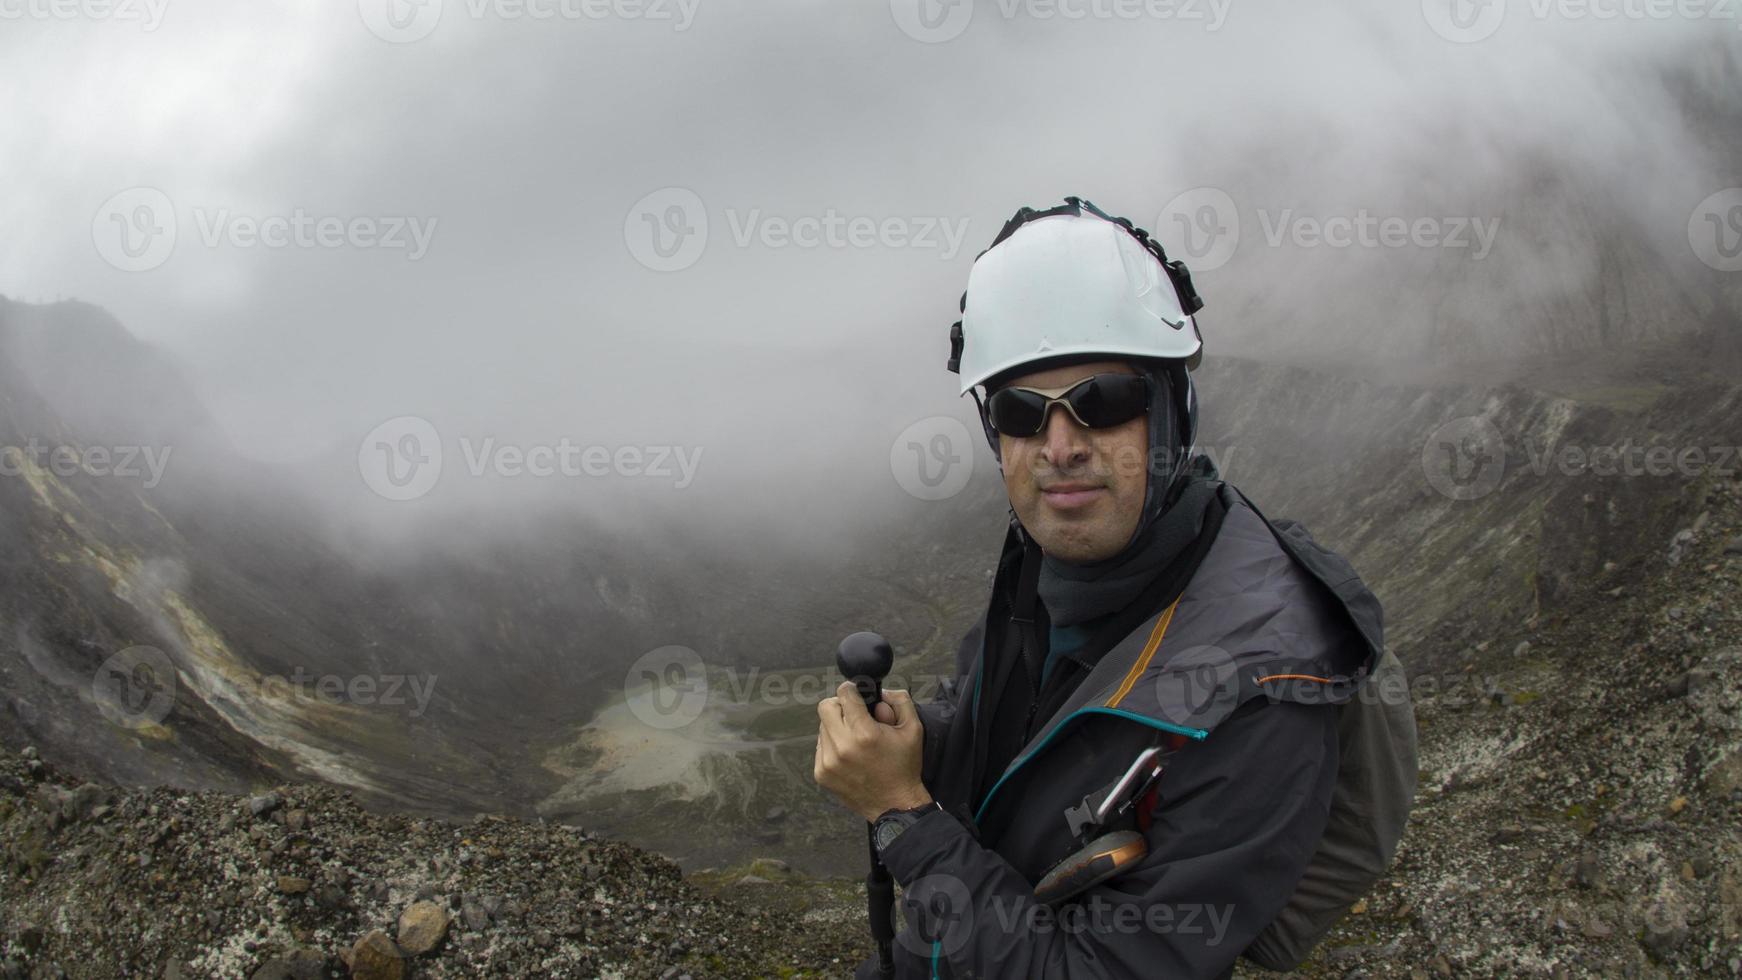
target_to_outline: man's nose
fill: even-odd
[[[1044,442],[1042,449],[1042,457],[1055,468],[1064,468],[1079,464],[1088,458],[1090,451],[1087,429],[1079,424],[1063,405],[1055,404],[1050,406],[1043,432]]]

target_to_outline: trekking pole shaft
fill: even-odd
[[[892,878],[877,853],[872,824],[867,824],[871,866],[866,879],[869,908],[870,931],[876,944],[879,976],[894,977],[892,942],[894,937],[893,916],[894,889]]]

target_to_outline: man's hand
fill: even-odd
[[[918,807],[932,800],[922,782],[923,726],[908,691],[884,690],[884,701],[877,705],[875,719],[866,709],[861,696],[851,682],[842,682],[835,696],[818,702],[819,734],[813,774],[818,785],[835,795],[847,807],[871,822],[888,809]]]

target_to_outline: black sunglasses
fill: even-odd
[[[988,397],[986,403],[987,419],[996,432],[1014,437],[1032,437],[1043,429],[1052,404],[1062,404],[1077,423],[1087,428],[1106,428],[1122,424],[1146,413],[1149,400],[1149,381],[1143,375],[1120,373],[1095,374],[1063,388],[1044,389],[1013,386],[999,388]]]

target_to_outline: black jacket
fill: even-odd
[[[898,977],[1216,977],[1230,974],[1234,960],[1287,903],[1323,832],[1337,773],[1337,706],[1353,695],[1379,659],[1378,604],[1343,560],[1321,550],[1311,556],[1273,528],[1230,487],[1217,498],[1225,514],[1181,593],[1146,615],[1139,627],[1097,660],[1060,705],[1038,720],[1025,746],[994,780],[974,772],[977,698],[987,698],[1001,643],[986,643],[987,620],[971,631],[958,654],[953,694],[919,707],[926,741],[924,783],[944,808],[917,821],[883,855],[903,894],[905,925],[894,942]],[[1177,735],[1186,743],[1168,761],[1148,819],[1136,825],[1150,846],[1142,862],[1054,910],[1036,902],[1032,888],[1051,867],[1078,847],[1064,813],[1113,781],[1144,748]],[[1014,563],[1007,545],[988,615],[1007,609]],[[874,977],[874,961],[865,961],[856,976]]]

